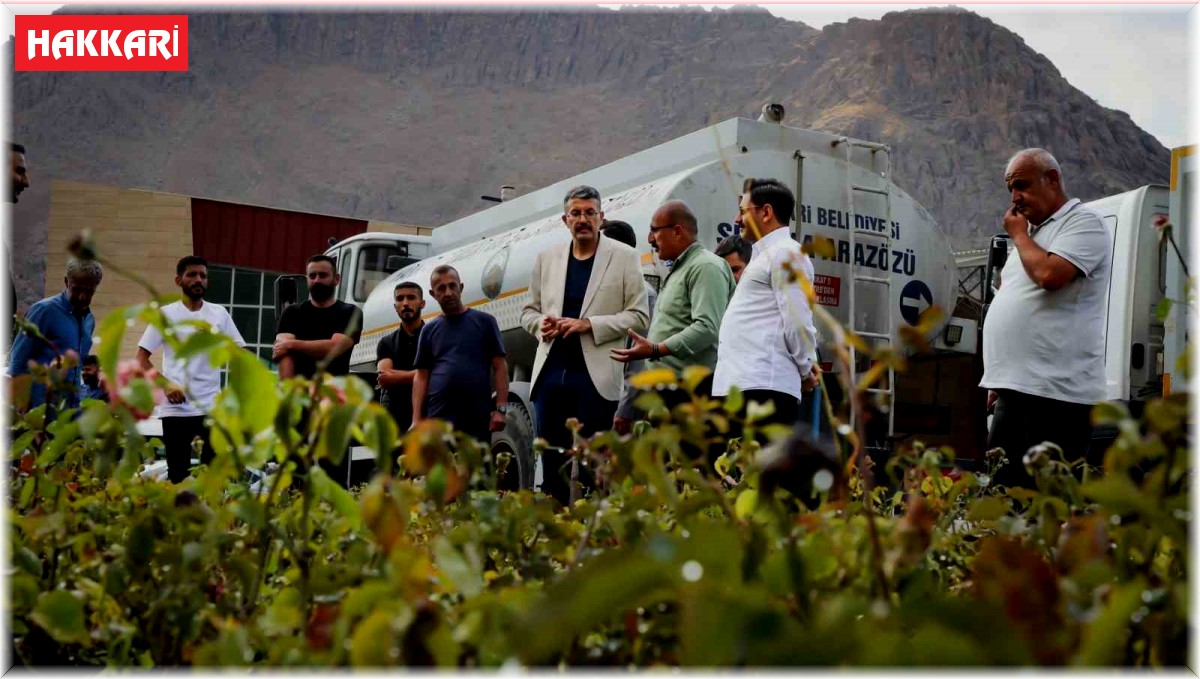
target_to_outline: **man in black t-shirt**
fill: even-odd
[[[415,362],[417,371],[412,394],[414,425],[427,417],[448,420],[459,430],[484,443],[490,442],[490,433],[504,429],[507,410],[508,378],[505,351],[496,320],[493,316],[464,306],[461,301],[462,285],[458,272],[447,264],[436,268],[431,275],[431,292],[441,307],[443,315],[429,322],[421,331]]]
[[[336,272],[336,261],[325,255],[316,255],[309,258],[306,268],[310,298],[304,302],[287,307],[279,319],[272,358],[278,363],[280,378],[299,376],[314,377],[319,361],[328,360],[325,372],[336,377],[349,374],[351,350],[361,337],[362,315],[358,307],[338,300],[333,296],[341,277]],[[332,479],[344,487],[349,485],[350,455],[348,451],[341,462],[335,466],[324,459],[320,465]]]
[[[409,429],[412,421],[412,385],[416,375],[415,360],[419,337],[424,324],[421,314],[426,305],[422,288],[416,282],[404,281],[397,284],[394,289],[394,307],[401,322],[400,327],[380,340],[376,350],[378,377],[377,383],[382,391],[381,404],[385,406],[396,422],[401,435]]]
[[[325,372],[335,376],[348,374],[352,349],[361,337],[362,315],[358,307],[335,299],[334,294],[341,277],[336,272],[336,261],[325,255],[316,255],[309,258],[306,268],[310,298],[302,303],[286,307],[279,320],[272,359],[279,363],[279,373],[282,378],[297,376],[312,377],[316,372],[317,363],[331,356]]]

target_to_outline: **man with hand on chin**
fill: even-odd
[[[1068,200],[1059,164],[1047,150],[1032,148],[1018,152],[1009,161],[1004,178],[1013,202],[1002,221],[1014,247],[1002,271],[1002,283],[985,318],[983,334],[984,375],[980,385],[988,389],[988,403],[995,410],[988,445],[1004,449],[1009,463],[996,474],[998,484],[1034,486],[1021,459],[1030,448],[1047,441],[1057,444],[1070,461],[1087,454],[1091,433],[1090,414],[1092,406],[1105,398],[1104,356],[1106,328],[1106,301],[1111,264],[1111,236],[1099,215],[1076,199]]]

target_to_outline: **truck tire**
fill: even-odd
[[[498,481],[498,490],[523,490],[532,489],[534,481],[534,466],[533,443],[535,436],[535,428],[532,416],[522,403],[509,400],[504,430],[492,434],[491,449],[492,460],[496,460],[500,454],[508,453],[514,458],[509,464],[505,476]]]

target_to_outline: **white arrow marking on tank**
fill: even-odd
[[[918,315],[931,306],[931,303],[926,301],[923,297],[919,296],[915,298],[909,297],[902,298],[901,305],[905,307],[916,307]]]

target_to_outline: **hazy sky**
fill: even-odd
[[[1189,27],[1198,20],[1192,4],[1067,5],[1063,4],[975,4],[955,3],[1019,34],[1030,47],[1049,58],[1068,81],[1106,107],[1126,111],[1136,123],[1169,148],[1198,141],[1187,130],[1189,55]],[[876,20],[888,12],[921,7],[947,6],[943,4],[890,4],[877,2],[866,4],[762,4],[772,14],[819,28],[854,17]],[[62,4],[23,4],[5,2],[3,34],[12,36],[14,13],[49,13]],[[505,1],[505,6],[512,7],[512,0]],[[204,3],[190,3],[191,8]]]

